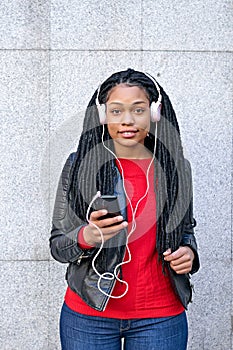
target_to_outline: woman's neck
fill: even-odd
[[[115,151],[116,155],[118,158],[129,159],[150,159],[152,158],[152,154],[151,153],[144,145],[138,144],[137,147],[118,147],[120,146],[115,144]]]

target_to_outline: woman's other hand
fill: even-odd
[[[178,274],[183,274],[188,273],[191,271],[193,263],[194,258],[194,254],[191,248],[187,246],[182,246],[172,253],[170,248],[166,251],[163,253],[164,257],[164,260],[170,263],[170,267]]]

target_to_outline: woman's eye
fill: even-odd
[[[143,108],[136,108],[135,111],[136,114],[141,114],[145,112],[145,109]]]
[[[114,109],[110,111],[112,112],[111,113],[114,115],[118,115],[122,112],[118,109]]]

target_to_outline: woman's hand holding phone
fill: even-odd
[[[106,215],[108,213],[107,210],[103,209],[104,210],[100,210],[92,212],[90,216],[90,223],[84,228],[83,235],[85,242],[89,245],[95,246],[96,244],[100,244],[101,242],[101,238],[100,234],[98,230],[94,225],[98,226],[101,231],[105,242],[114,236],[119,233],[119,231],[127,227],[128,223],[124,221],[122,216],[117,216],[110,218],[106,218],[101,220],[101,217]]]
[[[96,206],[98,210],[92,212],[89,219],[89,223],[84,229],[83,236],[86,243],[90,245],[94,246],[101,243],[101,236],[99,230],[95,227],[97,226],[101,231],[105,242],[110,239],[117,234],[123,229],[129,225],[125,220],[124,222],[117,203],[117,198],[114,196],[102,196],[97,200],[97,204]]]

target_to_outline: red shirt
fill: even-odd
[[[127,282],[129,287],[127,294],[123,297],[119,299],[110,299],[105,310],[101,312],[95,310],[90,307],[75,293],[68,286],[65,298],[66,304],[73,310],[80,313],[89,315],[123,319],[158,317],[165,317],[179,314],[185,310],[173,290],[168,276],[165,276],[162,272],[161,262],[158,261],[158,254],[156,250],[156,207],[154,185],[154,168],[152,164],[149,174],[149,179],[150,187],[147,195],[139,204],[136,214],[136,229],[129,238],[129,247],[132,258],[129,263],[122,265],[122,270],[123,280]],[[121,164],[124,172],[125,186],[128,195],[134,208],[141,197],[145,194],[146,188],[146,173],[151,159],[134,160],[120,159]],[[112,295],[118,296],[124,293],[126,287],[124,284],[117,281],[114,288]],[[132,217],[132,212],[129,205],[127,205],[127,214],[129,225],[128,232],[130,232]],[[128,260],[127,252],[124,261]]]

